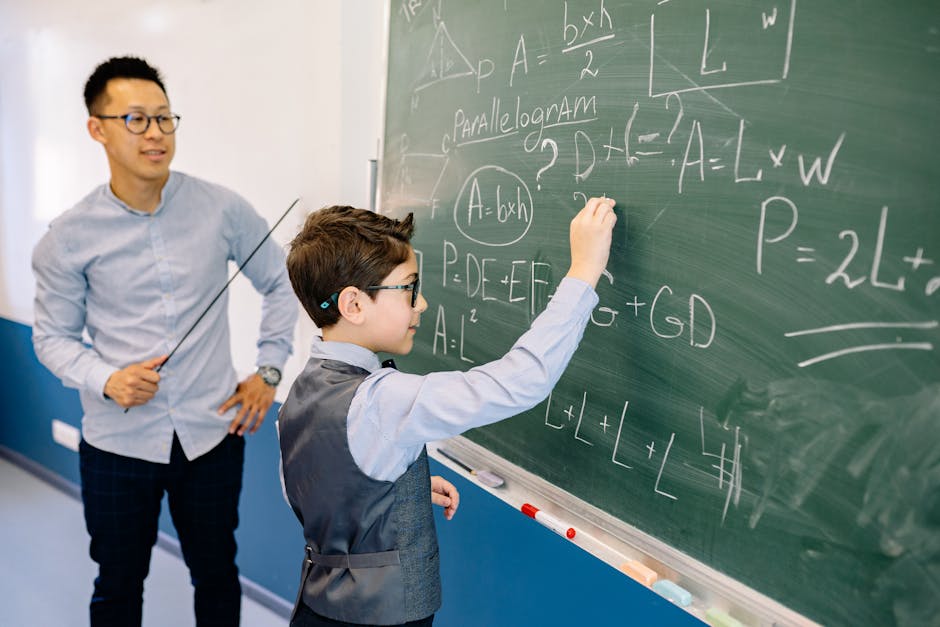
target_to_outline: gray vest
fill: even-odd
[[[372,479],[360,470],[348,449],[347,416],[353,396],[368,371],[334,360],[311,359],[293,386],[279,413],[279,436],[286,492],[291,507],[302,524],[307,547],[295,612],[301,600],[319,615],[345,622],[390,625],[426,618],[440,609],[441,601],[438,548],[430,496],[430,481],[426,450],[394,483]]]

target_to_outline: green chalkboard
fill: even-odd
[[[413,354],[401,364],[412,371],[468,368],[500,356],[541,310],[568,266],[567,224],[588,195],[616,197],[621,212],[609,267],[597,290],[601,300],[571,365],[549,399],[524,415],[468,434],[472,441],[813,620],[829,625],[940,625],[940,176],[940,6],[936,2],[656,1],[402,1],[391,2],[386,115],[381,171],[381,211],[396,215],[415,212],[424,293],[430,303]]]

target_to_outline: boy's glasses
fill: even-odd
[[[419,278],[416,277],[413,282],[408,284],[394,285],[389,285],[369,286],[362,289],[368,291],[389,289],[400,290],[411,290],[411,307],[414,308],[416,306],[419,293]]]
[[[411,307],[414,308],[416,306],[419,293],[419,278],[415,278],[415,280],[408,284],[368,286],[362,289],[367,291],[391,289],[398,290],[411,290]],[[337,304],[339,292],[335,292],[327,299],[320,303],[321,309],[328,309],[332,302]]]

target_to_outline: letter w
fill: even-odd
[[[814,174],[822,185],[827,185],[832,166],[846,134],[843,132],[839,137],[828,157],[824,171],[821,171],[821,161],[819,157],[814,160],[808,172],[806,170],[802,153],[798,156],[799,173],[804,186],[809,186]]]
[[[766,30],[770,26],[774,26],[776,22],[777,18],[777,7],[774,7],[773,12],[769,16],[765,13],[762,12],[762,21],[763,29]]]

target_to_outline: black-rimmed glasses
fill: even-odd
[[[419,278],[416,277],[412,283],[396,285],[386,285],[368,286],[362,289],[365,291],[384,290],[388,289],[399,290],[411,290],[411,307],[414,308],[417,303],[418,296],[420,292]],[[321,309],[327,309],[332,303],[336,304],[340,292],[334,292],[329,298],[320,303]]]
[[[411,307],[414,308],[416,306],[419,293],[419,279],[417,276],[412,283],[407,284],[395,285],[386,285],[370,286],[363,288],[365,291],[390,289],[399,290],[411,290]]]
[[[181,117],[176,114],[160,114],[151,116],[140,112],[133,112],[122,115],[93,115],[100,119],[123,119],[127,130],[133,134],[140,135],[146,133],[149,128],[152,121],[156,121],[158,127],[163,134],[172,134],[177,130]]]

